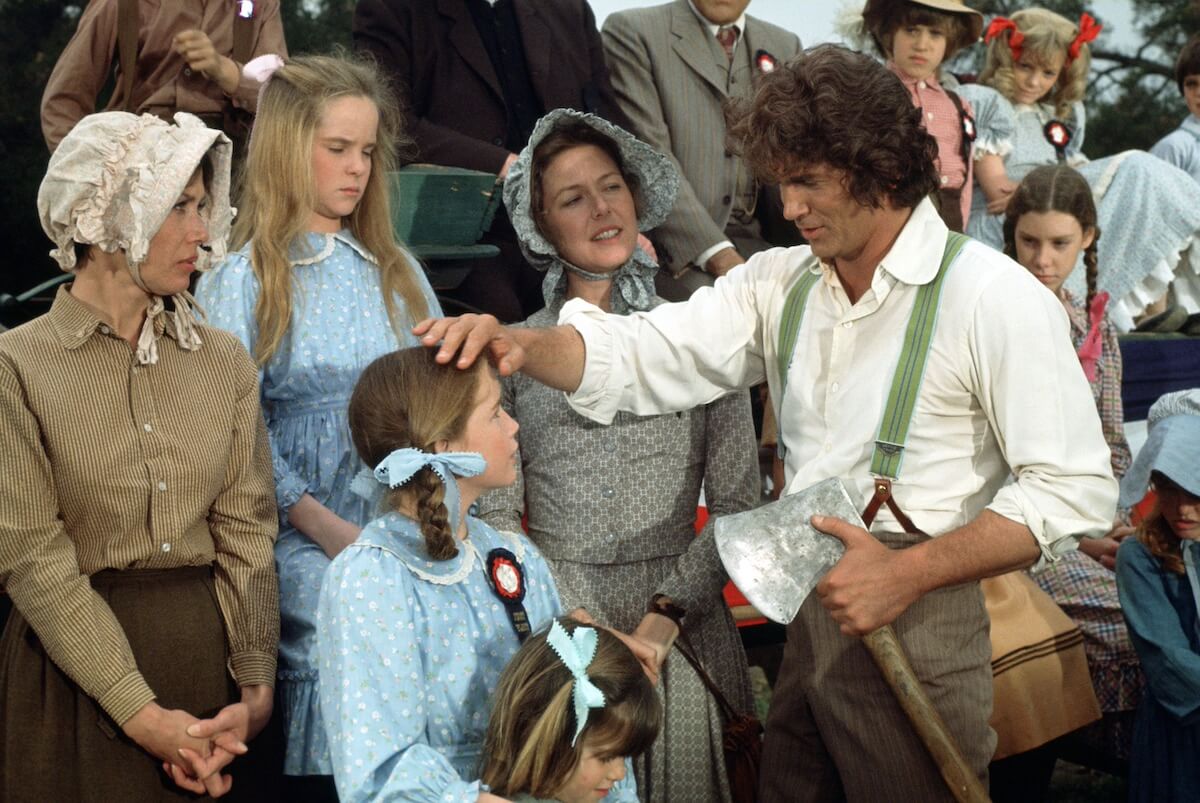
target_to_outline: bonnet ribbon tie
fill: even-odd
[[[1095,40],[1104,27],[1086,12],[1081,15],[1079,26],[1079,32],[1068,48],[1067,57],[1067,64],[1073,62],[1078,56],[1082,46]]]
[[[451,532],[457,536],[459,519],[459,492],[455,476],[468,477],[480,475],[486,468],[486,462],[481,454],[458,452],[430,453],[410,446],[390,452],[372,471],[364,468],[351,484],[351,491],[369,500],[378,500],[382,485],[393,489],[410,481],[415,474],[423,468],[428,467],[440,477],[445,487],[445,503]],[[371,485],[372,478],[377,485]]]
[[[586,670],[595,656],[599,636],[593,627],[577,626],[570,635],[555,618],[547,635],[547,642],[574,677],[573,699],[576,729],[571,743],[573,747],[587,722],[588,709],[605,707],[604,693],[588,678]]]
[[[1014,61],[1020,61],[1023,45],[1024,35],[1018,28],[1015,22],[1005,17],[997,16],[991,21],[983,37],[986,44],[1006,31],[1011,31],[1008,42]]]
[[[1102,354],[1103,342],[1101,326],[1108,301],[1110,297],[1107,292],[1096,293],[1091,303],[1088,314],[1089,320],[1089,329],[1077,353],[1088,381],[1095,382],[1097,378],[1098,362]]]

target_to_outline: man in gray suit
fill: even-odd
[[[606,19],[601,34],[616,99],[639,137],[675,158],[683,179],[675,208],[666,222],[652,233],[661,264],[671,276],[660,274],[659,293],[672,300],[683,298],[744,261],[747,257],[772,245],[763,228],[783,219],[774,188],[760,188],[743,161],[726,150],[723,105],[726,98],[750,95],[756,76],[797,55],[802,47],[796,35],[744,13],[750,0],[675,0],[666,4],[614,13]],[[785,224],[779,229],[794,238],[795,228]]]

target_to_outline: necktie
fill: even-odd
[[[716,32],[716,38],[721,46],[727,58],[727,61],[732,62],[734,50],[738,35],[738,29],[734,26],[723,26]]]

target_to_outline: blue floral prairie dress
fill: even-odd
[[[262,402],[270,439],[281,531],[274,551],[280,586],[281,627],[278,694],[286,733],[285,775],[331,775],[332,767],[319,710],[315,653],[315,614],[321,581],[330,561],[320,546],[288,524],[287,511],[306,493],[344,519],[363,526],[375,515],[371,505],[350,491],[350,482],[363,467],[351,442],[347,418],[348,399],[362,370],[379,355],[419,343],[407,333],[399,340],[388,319],[375,258],[347,230],[332,234],[312,234],[292,248],[294,298],[291,322],[284,340],[262,370]],[[260,290],[247,246],[198,282],[197,298],[212,324],[236,334],[252,354],[258,335],[254,311]],[[432,316],[441,315],[437,299],[423,274],[416,276]],[[413,317],[397,297],[401,320]]]

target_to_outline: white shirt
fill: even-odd
[[[578,299],[565,304],[558,320],[579,330],[587,347],[582,384],[568,400],[580,414],[606,424],[619,409],[644,414],[686,409],[767,379],[787,449],[785,466],[789,493],[837,475],[867,500],[873,491],[868,465],[917,288],[935,277],[948,231],[928,199],[914,210],[862,298],[852,306],[831,266],[820,262],[806,246],[766,250],[684,302],[629,316],[609,316]],[[965,246],[946,278],[930,351],[894,495],[917,527],[935,536],[973,520],[985,508],[1029,527],[1049,560],[1074,547],[1080,535],[1101,535],[1111,527],[1118,492],[1097,411],[1069,337],[1067,317],[1059,300],[1016,263],[974,240]],[[810,294],[783,396],[777,364],[779,323],[788,290],[806,270],[823,274]],[[884,507],[872,528],[882,532],[902,529]]]

